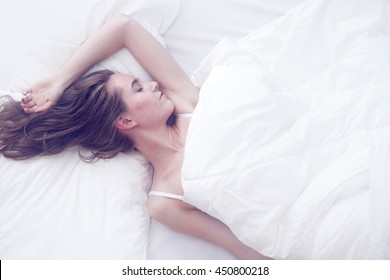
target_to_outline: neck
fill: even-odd
[[[156,173],[158,173],[165,169],[167,165],[175,154],[183,152],[184,146],[184,139],[181,134],[179,129],[175,126],[166,126],[159,129],[151,130],[142,130],[140,129],[131,135],[132,140],[133,139],[136,149],[140,151],[148,160],[152,164],[154,169]]]

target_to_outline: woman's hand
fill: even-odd
[[[23,92],[24,97],[22,98],[21,105],[26,113],[34,113],[41,112],[49,108],[54,105],[61,95],[65,89],[65,87],[59,80],[57,75],[53,74],[43,79],[31,87],[27,89]]]

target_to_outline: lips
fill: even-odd
[[[164,94],[162,91],[160,94],[159,100],[161,100]]]

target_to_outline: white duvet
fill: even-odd
[[[226,223],[241,240],[265,255],[279,259],[343,259],[390,258],[390,34],[390,3],[386,0],[324,0],[306,2],[278,20],[258,30],[236,43],[223,40],[210,54],[194,74],[194,81],[203,86],[199,102],[190,125],[183,168],[183,181],[185,200]]]

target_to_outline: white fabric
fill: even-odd
[[[389,21],[390,5],[389,1],[343,0],[307,1],[271,24],[254,32],[236,44],[223,40],[210,54],[193,76],[202,87],[199,102],[190,124],[183,169],[184,200],[225,222],[241,240],[265,255],[276,258],[344,259],[390,258],[389,211],[388,195],[390,112],[390,54]]]
[[[191,74],[198,65],[201,59],[204,59],[214,46],[223,38],[234,40],[240,39],[252,31],[271,22],[285,13],[306,0],[239,0],[180,0],[180,11],[174,23],[164,36],[167,46],[169,50],[187,74]]]
[[[134,154],[130,155],[122,154],[111,160],[106,161],[102,160],[92,164],[81,161],[76,150],[73,149],[54,156],[42,157],[26,161],[16,161],[0,157],[0,194],[0,259],[145,259],[146,238],[149,224],[149,216],[145,207],[151,175],[148,163],[139,155]]]
[[[151,173],[150,166],[142,156],[136,153],[122,154],[108,161],[102,160],[92,164],[87,164],[80,160],[74,148],[59,155],[48,157],[39,157],[33,160],[18,162],[0,157],[0,259],[145,259],[149,222],[149,217],[146,206],[147,193],[151,184]],[[159,34],[165,32],[174,19],[178,10],[179,0],[129,1],[125,0],[51,1],[38,0],[32,2],[27,0],[23,8],[29,10],[29,15],[18,17],[28,30],[33,25],[37,31],[35,39],[23,42],[31,45],[31,50],[18,65],[9,91],[2,91],[1,94],[12,94],[16,100],[20,97],[19,91],[58,68],[81,43],[106,20],[118,12],[123,12],[134,17],[159,40],[163,41]],[[142,79],[148,79],[141,68],[133,64],[132,59],[122,53],[106,60],[102,65],[121,72],[132,73]]]
[[[191,118],[192,117],[192,113],[182,113],[180,114],[179,114],[174,115],[178,118]]]
[[[178,199],[179,200],[183,200],[183,196],[169,193],[165,192],[157,191],[150,191],[149,194],[149,196],[160,196],[168,198]]]
[[[131,16],[141,24],[158,40],[164,45],[164,41],[161,36],[168,28],[176,17],[179,7],[179,0],[151,0],[147,1],[139,0],[130,1],[126,0],[113,0],[59,1],[39,0],[32,2],[23,3],[27,10],[30,4],[33,12],[20,19],[25,23],[22,31],[26,38],[21,44],[28,44],[29,47],[19,53],[19,57],[14,67],[14,74],[8,89],[15,91],[19,91],[51,73],[59,67],[72,55],[79,45],[111,17],[120,12]],[[129,52],[125,50],[121,50],[95,66],[91,71],[99,69],[110,69],[117,72],[132,74],[141,79],[146,81],[151,79]],[[24,33],[32,32],[32,35]]]

